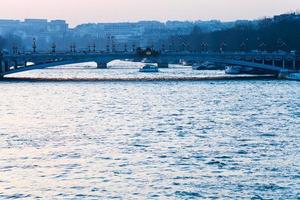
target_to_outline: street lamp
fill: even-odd
[[[115,52],[116,50],[115,37],[113,36],[111,36],[112,52]]]
[[[205,51],[208,52],[208,43],[203,44],[205,45]]]
[[[161,49],[163,53],[165,50],[165,44],[162,44],[162,49]]]
[[[94,42],[92,46],[93,50],[93,52],[96,52],[96,43]]]
[[[13,54],[17,54],[18,52],[18,48],[16,44],[14,43],[12,47],[13,51]]]
[[[186,45],[183,41],[182,46],[182,50],[184,53],[186,46]]]
[[[76,52],[76,44],[75,43],[71,43],[70,48],[70,52]]]
[[[207,51],[207,45],[208,47],[207,43],[202,42],[201,45],[200,51],[203,52]]]
[[[71,43],[69,47],[70,47],[70,52],[73,52],[73,44]]]
[[[124,52],[127,52],[127,44],[125,42],[124,47]]]
[[[56,44],[53,42],[51,49],[52,47],[52,53],[55,53],[56,51]]]
[[[36,38],[33,38],[32,49],[33,47],[33,53],[36,53],[36,49],[37,47],[36,42]]]

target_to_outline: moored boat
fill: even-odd
[[[151,73],[159,72],[159,70],[157,66],[150,64],[146,64],[146,65],[140,68],[139,71],[140,72],[153,72]]]
[[[225,69],[225,73],[228,74],[240,74],[241,72],[241,67],[239,66],[226,66]]]
[[[296,73],[290,73],[285,77],[288,79],[292,80],[296,80],[300,81],[300,72]]]

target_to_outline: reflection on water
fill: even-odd
[[[270,81],[164,82],[80,82],[76,83],[44,82],[0,82],[0,199],[28,198],[57,199],[210,199],[216,198],[229,199],[266,199],[270,198],[281,199],[298,199],[300,194],[299,132],[300,124],[300,91],[298,82],[280,81]],[[10,76],[33,77],[73,77],[126,76],[131,73],[136,73],[136,69],[98,71],[93,69],[49,69],[29,72]],[[181,73],[194,75],[202,72],[191,72],[187,69],[181,69]],[[179,75],[172,69],[167,69],[166,74]],[[215,74],[223,72],[205,72]]]

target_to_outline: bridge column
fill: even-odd
[[[272,65],[275,66],[275,59],[272,60]]]
[[[282,67],[285,68],[286,67],[286,63],[284,58],[282,62]]]
[[[100,69],[107,69],[107,63],[105,62],[97,62],[97,68]]]
[[[159,68],[168,68],[169,66],[170,65],[166,62],[158,62],[157,64]]]

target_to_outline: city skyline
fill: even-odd
[[[57,19],[64,19],[73,27],[79,24],[86,23],[109,22],[133,22],[143,20],[156,20],[164,22],[168,20],[178,20],[182,21],[189,20],[208,20],[217,19],[223,21],[231,21],[239,19],[255,19],[287,12],[296,11],[300,10],[300,1],[292,0],[279,0],[274,2],[274,0],[265,0],[261,1],[257,0],[250,1],[230,0],[202,0],[204,1],[188,0],[183,4],[180,0],[166,0],[163,2],[157,0],[147,1],[128,0],[120,2],[116,0],[106,1],[88,0],[84,1],[76,1],[66,0],[62,1],[56,0],[49,1],[27,0],[23,0],[21,4],[18,0],[9,0],[1,3],[4,8],[1,14],[1,19],[17,19],[34,18]]]

